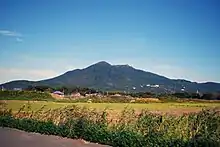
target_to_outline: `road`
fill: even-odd
[[[0,146],[3,147],[108,147],[110,146],[101,145],[93,143],[86,142],[82,140],[76,140],[58,137],[59,136],[51,136],[43,135],[36,133],[29,133],[22,131],[14,129],[6,128],[0,128]]]

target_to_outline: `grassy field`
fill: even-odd
[[[179,114],[202,111],[202,109],[214,107],[220,107],[220,103],[185,103],[148,103],[144,104],[128,103],[60,103],[56,102],[36,101],[30,101],[10,100],[5,100],[3,101],[7,104],[7,108],[14,110],[12,111],[17,111],[26,104],[26,110],[29,102],[30,109],[34,111],[39,110],[43,105],[45,110],[52,109],[54,109],[64,107],[70,105],[75,105],[79,106],[84,107],[84,106],[92,109],[96,109],[100,111],[101,111],[107,108],[110,111],[119,112],[123,110],[127,107],[127,108],[131,108],[137,111],[142,111],[140,110],[146,109],[153,112],[160,113]]]

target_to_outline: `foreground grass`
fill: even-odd
[[[22,107],[25,105],[30,105],[30,110],[35,111],[43,107],[44,110],[54,109],[61,108],[68,106],[75,105],[82,107],[86,107],[92,109],[97,109],[98,111],[102,111],[107,108],[109,111],[113,111],[117,113],[119,113],[127,107],[135,110],[136,111],[141,111],[142,109],[146,109],[153,112],[164,113],[179,114],[202,111],[200,110],[207,108],[209,108],[220,107],[220,103],[191,103],[187,102],[183,103],[148,103],[142,104],[134,103],[65,103],[46,101],[30,101],[10,100],[5,100],[1,102],[7,103],[7,107],[8,109],[12,109],[12,111],[17,111]],[[27,108],[28,107],[24,108],[27,109]]]
[[[13,113],[6,104],[0,103],[0,127],[8,127],[15,128],[31,132],[36,132],[49,135],[57,135],[71,138],[84,139],[88,141],[115,146],[116,147],[134,147],[159,146],[157,147],[166,146],[166,147],[173,146],[185,147],[198,146],[211,146],[216,147],[220,146],[220,112],[216,109],[204,110],[198,113],[193,113],[186,115],[173,116],[171,115],[163,115],[153,114],[146,110],[143,110],[137,115],[135,110],[127,108],[121,111],[117,121],[108,120],[109,113],[106,111],[100,111],[89,109],[88,106],[92,104],[84,104],[88,107],[81,107],[77,106],[81,104],[65,106],[61,104],[52,104],[52,106],[62,106],[63,108],[53,109],[47,109],[43,107],[36,111],[32,111],[31,102],[24,107],[20,108],[17,112]],[[195,107],[201,108],[201,105],[196,105]],[[136,104],[132,104],[132,106],[140,106]],[[175,106],[172,102],[171,107]],[[178,106],[182,108],[182,104]]]

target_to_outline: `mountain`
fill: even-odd
[[[49,79],[38,81],[28,81],[22,80],[9,82],[4,84],[0,85],[7,89],[20,88],[26,88],[30,86],[44,85],[54,87],[61,86],[72,87],[76,86],[92,88],[100,90],[108,90],[108,91],[112,90],[123,91],[138,92],[142,91],[155,92],[178,92],[182,91],[193,92],[197,92],[197,90],[204,93],[207,92],[220,92],[220,83],[214,83],[210,82],[206,83],[200,83],[192,82],[185,80],[175,80],[171,79],[149,72],[144,71],[142,70],[136,69],[128,65],[112,65],[106,62],[102,61],[83,69],[78,69],[67,72],[59,76]]]

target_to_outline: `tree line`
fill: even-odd
[[[62,86],[58,87],[42,86],[30,86],[24,90],[31,91],[50,92],[59,91],[64,92],[65,95],[68,95],[74,93],[79,93],[82,95],[89,94],[93,94],[95,93],[100,94],[104,96],[109,95],[115,95],[117,94],[123,96],[139,97],[144,98],[166,98],[170,98],[170,97],[174,98],[178,98],[197,99],[216,100],[220,100],[220,92],[218,93],[208,93],[202,94],[194,93],[182,92],[169,94],[163,93],[158,94],[158,93],[145,92],[127,93],[119,91],[106,91],[98,90],[90,88],[80,87],[68,87]]]

